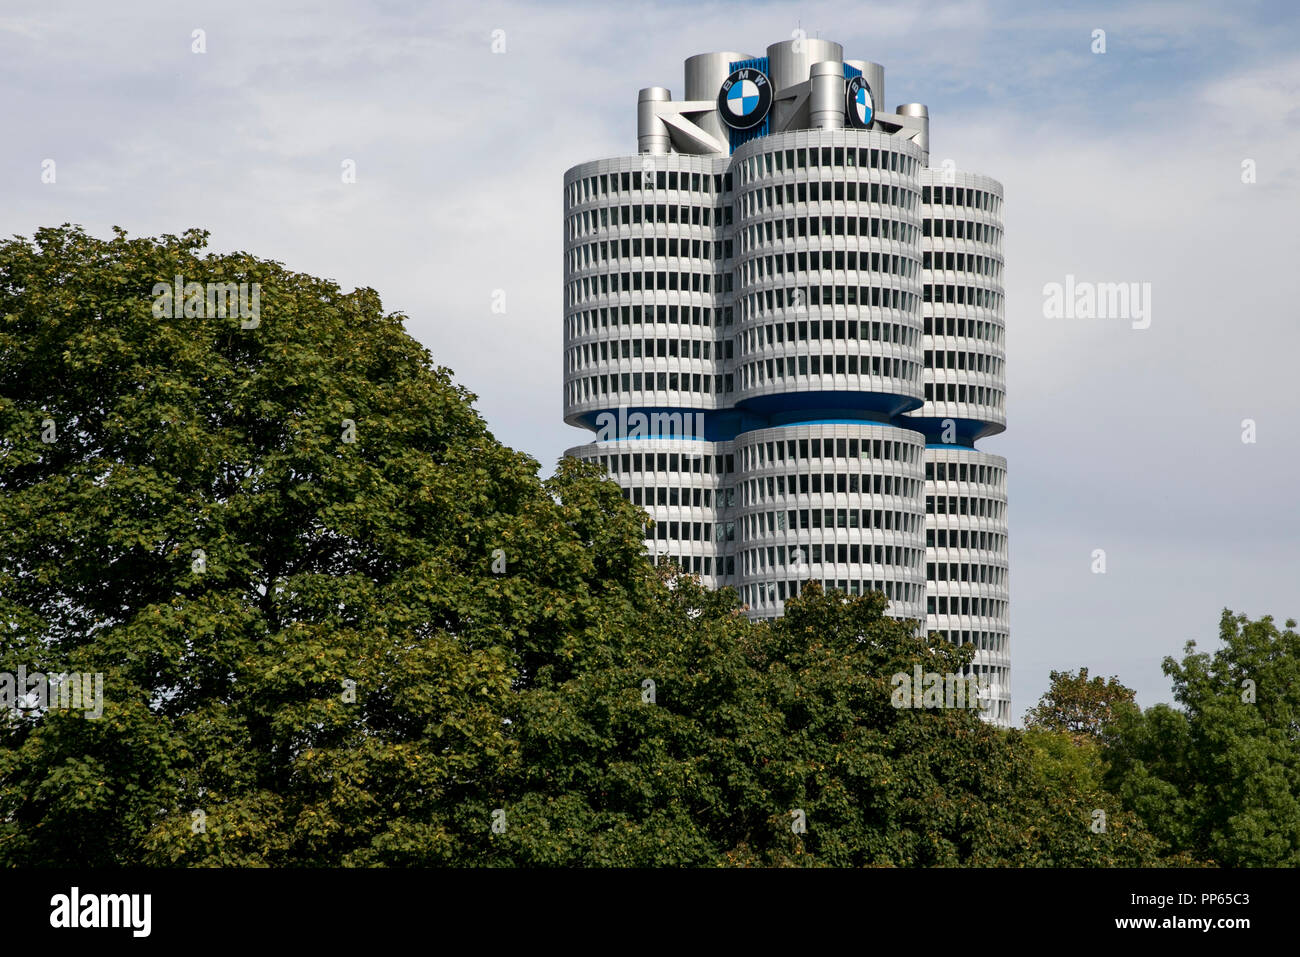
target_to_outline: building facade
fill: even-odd
[[[839,43],[805,38],[775,44],[761,57],[735,52],[701,54],[685,61],[685,99],[661,87],[642,89],[638,101],[638,154],[575,165],[564,178],[564,421],[594,431],[593,440],[566,453],[605,466],[630,500],[650,513],[646,546],[656,561],[674,561],[712,587],[734,586],[753,617],[775,617],[809,579],[850,594],[883,591],[890,613],[977,648],[973,668],[990,689],[989,720],[1010,724],[1006,461],[974,447],[977,440],[1005,429],[1002,187],[993,178],[930,165],[928,110],[918,103],[884,114],[884,67],[845,57]]]

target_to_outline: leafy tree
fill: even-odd
[[[119,863],[296,864],[460,862],[481,828],[476,803],[517,746],[510,732],[514,688],[538,658],[598,627],[604,603],[621,604],[643,584],[634,510],[604,492],[564,507],[552,497],[573,481],[564,473],[551,488],[536,479],[537,463],[496,443],[459,389],[366,288],[343,295],[335,285],[244,254],[204,255],[206,233],[104,241],[67,226],[0,244],[0,530],[0,671],[102,672],[106,698],[102,720],[66,713],[7,720],[0,729],[0,860],[10,863]],[[260,283],[258,323],[195,304],[194,314],[158,319],[154,286],[186,281]]]
[[[1291,619],[1280,630],[1270,615],[1254,621],[1225,609],[1220,622],[1220,647],[1213,655],[1195,651],[1195,642],[1188,642],[1181,662],[1167,657],[1163,671],[1172,678],[1175,698],[1182,708],[1158,705],[1143,712],[1122,712],[1105,755],[1113,766],[1106,783],[1172,847],[1229,866],[1294,866],[1300,863],[1300,638]]]
[[[828,594],[810,582],[778,621],[752,625],[737,615],[731,591],[711,593],[681,575],[628,628],[610,627],[575,672],[553,680],[546,665],[524,697],[529,703],[520,726],[520,779],[506,787],[508,829],[493,841],[498,861],[515,864],[857,866],[1140,865],[1163,861],[1163,847],[1109,797],[1113,821],[1103,833],[1092,832],[1097,780],[1045,782],[1031,789],[1035,755],[1018,733],[993,728],[969,708],[917,709],[894,707],[891,677],[898,672],[959,672],[973,654],[936,637],[917,638],[912,624],[884,617],[885,596]],[[655,703],[644,701],[645,679],[654,681]],[[807,830],[796,834],[793,813],[800,813]]]
[[[1134,701],[1135,691],[1121,684],[1115,676],[1105,679],[1098,676],[1088,679],[1088,668],[1080,668],[1077,674],[1067,671],[1051,671],[1049,689],[1040,699],[1038,705],[1027,712],[1024,719],[1026,728],[1066,732],[1075,736],[1088,736],[1099,740],[1114,720],[1117,712]]]
[[[972,708],[900,708],[891,700],[895,673],[959,674],[973,653],[885,616],[885,596],[828,594],[810,583],[778,622],[750,623],[730,589],[714,592],[643,559],[642,513],[596,467],[565,460],[551,480],[539,480],[535,461],[496,443],[462,391],[367,288],[352,292],[243,253],[205,253],[207,234],[98,240],[68,225],[0,245],[0,672],[104,673],[103,717],[68,711],[0,715],[0,864],[708,866],[1112,865],[1163,861],[1163,846],[1118,807],[1106,833],[1089,829],[1098,800],[1095,767],[1055,769],[1023,735],[990,726]],[[157,316],[157,290],[182,282],[259,284],[256,322],[186,294],[179,314]],[[1127,775],[1123,793],[1154,805],[1163,783]],[[1266,815],[1249,819],[1261,847],[1288,831]],[[1284,671],[1259,661],[1260,689],[1276,696]]]

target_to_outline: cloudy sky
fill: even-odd
[[[1214,648],[1220,609],[1300,618],[1300,318],[1296,290],[1300,258],[1300,17],[1289,3],[1153,2],[1020,4],[995,2],[657,3],[199,2],[0,3],[0,232],[7,236],[72,221],[101,236],[117,224],[136,236],[209,228],[215,250],[242,249],[351,287],[372,286],[441,363],[453,368],[500,439],[537,457],[544,472],[585,434],[561,422],[561,186],[564,169],[589,159],[635,153],[636,90],[658,84],[682,94],[682,60],[695,53],[731,49],[759,55],[797,29],[843,43],[847,56],[885,64],[887,103],[926,102],[931,114],[931,160],[998,177],[1006,191],[1008,431],[980,445],[1009,459],[1014,716],[1018,719],[1045,688],[1051,668],[1119,675],[1145,706],[1171,697],[1159,663],[1190,639]],[[1077,281],[1150,283],[1150,328],[1119,320],[1044,318],[1044,286],[1073,274]],[[1106,574],[1092,573],[1094,549],[1106,550]],[[495,289],[506,291],[506,314],[490,311]],[[41,183],[44,160],[55,160],[56,183]],[[1242,442],[1243,419],[1255,420],[1256,442]],[[355,161],[356,183],[341,182],[344,161]],[[204,30],[206,53],[192,53],[194,30]],[[1094,30],[1105,30],[1105,53],[1092,53]],[[505,52],[491,51],[495,30],[504,31]],[[1242,182],[1244,161],[1253,161],[1255,183]]]

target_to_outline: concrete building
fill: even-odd
[[[601,463],[653,520],[646,546],[656,560],[673,560],[712,587],[734,586],[754,617],[774,617],[810,578],[854,595],[877,589],[889,596],[889,613],[977,647],[974,667],[991,688],[990,720],[1010,724],[1006,460],[975,449],[975,441],[1005,429],[1002,187],[994,179],[930,164],[928,110],[911,103],[884,114],[884,67],[845,57],[838,43],[806,38],[771,45],[762,57],[736,52],[700,54],[686,60],[684,99],[659,86],[639,91],[637,155],[580,163],[565,174],[564,410],[567,423],[594,431],[594,440],[566,454]]]

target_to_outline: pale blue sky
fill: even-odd
[[[1193,637],[1213,648],[1220,608],[1300,618],[1300,410],[1296,219],[1300,208],[1300,20],[1289,4],[1209,3],[1020,4],[999,2],[475,4],[296,2],[124,3],[0,4],[0,230],[7,235],[73,221],[102,236],[115,224],[136,235],[210,228],[215,249],[243,249],[350,287],[367,284],[471,391],[498,438],[535,456],[548,474],[561,452],[584,436],[561,422],[561,183],[564,169],[589,159],[635,152],[635,93],[649,84],[681,91],[684,58],[719,48],[759,53],[798,27],[844,44],[848,56],[885,64],[887,103],[922,101],[930,106],[932,159],[995,176],[1006,186],[1008,432],[980,445],[1009,459],[1014,716],[1018,719],[1046,687],[1048,670],[1085,666],[1136,687],[1144,706],[1170,697],[1159,663]],[[1042,287],[1069,274],[1086,281],[1152,283],[1152,327],[1134,331],[1127,322],[1044,319]],[[1108,574],[1090,573],[1092,549],[1107,550]],[[1241,443],[1241,419],[1257,420],[1258,443]],[[41,160],[56,160],[57,183],[41,184]],[[1106,30],[1106,54],[1090,53],[1092,30]],[[207,54],[191,53],[191,32],[206,30]],[[504,288],[508,313],[492,315],[490,296]],[[357,183],[339,181],[343,160],[356,160]],[[1256,161],[1258,182],[1241,183],[1242,160]],[[490,52],[492,30],[506,31],[506,53]]]

